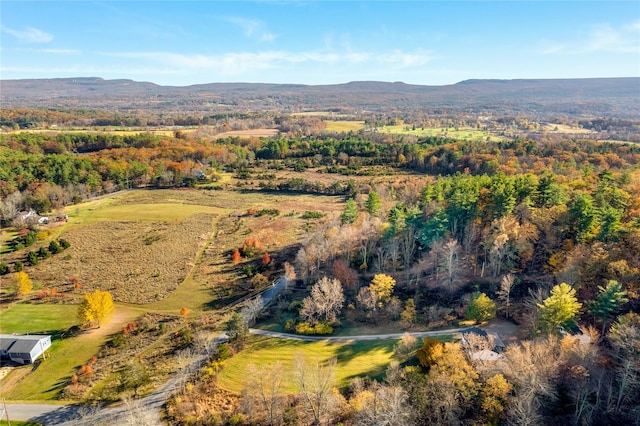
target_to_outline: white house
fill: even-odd
[[[51,347],[51,335],[14,335],[0,334],[0,357],[9,359],[14,362],[25,364],[33,363],[39,357],[45,353],[45,351]]]

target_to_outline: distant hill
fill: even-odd
[[[343,109],[356,111],[431,110],[435,108],[479,114],[535,116],[541,118],[554,116],[640,118],[640,78],[553,79],[481,80],[466,80],[453,85],[435,86],[412,85],[399,82],[356,81],[343,84],[321,85],[242,83],[215,83],[178,87],[123,79],[109,80],[93,77],[80,78],[0,80],[0,99],[4,107],[49,108],[96,108],[120,111],[145,110],[158,112],[163,110],[193,114],[231,110],[241,111],[276,110],[287,112],[326,110],[338,107]]]

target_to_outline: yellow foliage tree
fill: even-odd
[[[99,326],[113,313],[115,309],[112,297],[109,292],[97,290],[92,293],[86,294],[78,310],[78,317],[81,327],[87,327],[96,324]]]
[[[15,281],[15,292],[18,297],[24,297],[31,293],[33,287],[33,283],[26,272],[22,271],[15,273],[14,277]]]
[[[394,278],[385,274],[376,274],[370,284],[370,289],[377,293],[379,300],[384,301],[389,300],[394,289],[396,282]]]

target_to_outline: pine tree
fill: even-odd
[[[607,322],[610,315],[615,313],[619,310],[621,305],[629,301],[628,300],[626,291],[622,290],[622,285],[617,281],[611,280],[607,283],[606,287],[598,286],[599,292],[597,298],[591,304],[591,311],[594,317],[598,319],[602,322],[602,334],[604,334]]]
[[[357,218],[358,213],[358,209],[355,200],[351,198],[346,203],[342,214],[340,218],[343,224],[350,224],[355,222]]]
[[[555,329],[560,326],[567,328],[571,328],[575,323],[580,309],[582,305],[575,296],[576,292],[572,287],[565,283],[562,283],[553,287],[551,291],[551,295],[540,304],[537,305],[540,309],[540,322],[543,327],[550,331]]]
[[[379,213],[381,205],[381,201],[379,196],[377,192],[371,191],[368,196],[365,206],[368,213],[373,216],[377,215]]]

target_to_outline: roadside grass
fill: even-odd
[[[326,125],[325,131],[341,132],[356,131],[364,128],[364,121],[355,121],[337,120],[335,121],[325,121]]]
[[[54,337],[46,359],[36,366],[32,365],[17,367],[16,370],[30,370],[28,371],[15,371],[11,374],[23,374],[23,378],[8,389],[4,388],[5,383],[0,383],[1,393],[10,400],[56,400],[71,376],[77,368],[91,359],[109,338],[111,333],[118,331],[122,325],[138,316],[138,312],[118,305],[116,311],[118,318],[100,329],[87,331],[77,336],[62,339]],[[1,333],[44,333],[57,335],[76,323],[77,305],[42,304],[34,305],[18,304],[0,314]]]
[[[0,420],[0,426],[10,426],[8,425],[15,426],[42,426],[42,424],[40,423],[29,421],[25,421],[11,420],[10,423],[5,420]]]
[[[298,353],[302,353],[309,359],[327,360],[333,357],[337,357],[336,383],[339,388],[346,388],[354,377],[365,376],[381,380],[387,366],[393,358],[393,347],[398,341],[394,339],[386,340],[335,342],[322,341],[316,342],[309,342],[260,336],[250,336],[246,349],[228,360],[218,378],[219,385],[226,390],[239,393],[244,386],[250,364],[262,369],[280,360],[284,365],[287,377],[283,391],[287,393],[296,393],[296,388],[292,379],[295,360]]]
[[[411,125],[397,125],[393,126],[385,126],[379,129],[380,132],[394,134],[411,134],[420,137],[436,136],[454,138],[452,139],[473,141],[480,140],[487,140],[487,138],[494,141],[507,139],[506,138],[489,132],[472,128],[467,128],[461,127],[456,130],[455,128],[444,128],[440,127],[436,128],[424,128],[416,127],[415,131]]]

